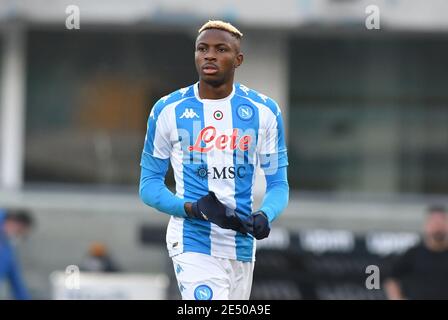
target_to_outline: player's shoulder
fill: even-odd
[[[167,106],[174,104],[190,97],[194,97],[194,90],[193,85],[189,85],[191,86],[184,87],[170,93],[160,98],[154,105],[152,109],[151,114],[155,115],[156,116],[160,114]]]
[[[277,116],[281,111],[278,104],[275,100],[268,96],[262,93],[250,88],[243,84],[239,83],[235,83],[235,94],[239,96],[244,99],[245,98],[250,100],[248,101],[254,102],[258,105],[262,105],[266,107],[270,110]]]

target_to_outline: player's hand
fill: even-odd
[[[265,213],[261,211],[253,212],[248,218],[242,221],[246,230],[246,231],[252,235],[258,240],[268,237],[270,232],[270,228],[269,221]]]
[[[230,229],[246,234],[246,231],[242,221],[238,216],[235,211],[227,207],[219,201],[214,192],[210,192],[206,195],[201,198],[196,202],[192,203],[191,210],[187,210],[187,215],[191,218],[196,218],[214,223],[220,227],[226,229]]]

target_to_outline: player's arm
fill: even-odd
[[[261,206],[259,210],[266,214],[267,218],[270,223],[273,221],[283,212],[287,205],[289,200],[289,185],[287,179],[287,166],[283,166],[277,170],[274,174],[265,174],[266,184],[266,190]]]
[[[266,124],[266,131],[259,151],[260,167],[264,171],[266,182],[266,192],[260,210],[265,213],[270,223],[273,221],[285,210],[289,200],[289,187],[287,179],[287,172],[288,160],[282,115],[279,106],[275,103],[271,108],[272,114]]]
[[[185,217],[187,216],[184,209],[184,200],[176,196],[166,187],[165,180],[166,173],[168,169],[169,161],[168,159],[159,159],[143,152],[142,159],[140,183],[139,194],[140,192],[140,197],[144,203],[160,211],[174,216]]]
[[[141,171],[139,193],[141,198],[144,203],[162,212],[175,216],[186,217],[184,206],[185,201],[172,193],[167,187],[165,183],[165,178],[168,168],[170,155],[172,147],[170,139],[170,135],[172,131],[170,120],[166,111],[163,113],[163,104],[159,101],[153,108],[148,119],[147,133],[146,134],[144,148],[141,159]]]
[[[276,219],[285,209],[289,200],[289,187],[287,179],[287,171],[288,159],[285,141],[282,116],[278,105],[275,104],[271,111],[259,138],[261,142],[257,151],[261,169],[264,171],[266,182],[266,192],[259,210],[255,212],[244,221],[247,230],[257,239],[262,239],[268,237],[270,230],[270,223]]]
[[[282,164],[282,167],[277,168],[273,171],[272,168],[264,169],[266,181],[266,191],[260,209],[243,221],[247,232],[251,234],[257,239],[262,239],[268,237],[271,227],[271,223],[283,212],[287,205],[289,200],[289,187],[287,179],[287,161],[286,164]],[[284,156],[286,158],[286,150]]]

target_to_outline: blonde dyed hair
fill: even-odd
[[[217,29],[226,31],[230,33],[236,37],[236,38],[240,39],[244,36],[243,35],[238,29],[231,24],[230,23],[219,20],[210,20],[202,26],[198,31],[198,33],[200,33],[206,30],[211,29]]]

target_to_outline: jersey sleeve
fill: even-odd
[[[184,206],[185,201],[172,193],[165,185],[165,177],[169,163],[169,159],[160,159],[146,155],[148,163],[153,161],[153,164],[146,167],[142,166],[141,169],[140,186],[139,191],[140,197],[145,204],[169,215],[180,217],[186,217]]]
[[[152,109],[150,114],[148,118],[147,126],[147,130],[145,138],[144,147],[143,152],[157,158],[162,159],[169,159],[172,147],[170,140],[170,136],[171,132],[169,114],[168,110],[161,101],[158,101]],[[142,167],[146,164],[142,162]]]
[[[265,175],[266,181],[266,192],[263,199],[260,210],[264,212],[267,216],[270,223],[273,221],[283,212],[287,205],[289,200],[289,187],[287,179],[287,167],[283,166],[277,170],[275,174]]]
[[[263,118],[261,122],[262,126],[259,130],[258,155],[261,167],[267,175],[276,173],[279,168],[284,167],[288,165],[287,149],[286,146],[284,128],[281,110],[275,101],[271,101],[270,107],[261,114]]]
[[[173,132],[172,123],[169,116],[169,110],[159,101],[153,108],[149,116],[143,151],[141,158],[141,169],[139,193],[142,200],[145,204],[170,215],[182,217],[186,217],[184,206],[185,201],[172,193],[167,187],[165,183],[165,175],[167,173],[172,146],[170,137]]]
[[[266,192],[260,209],[268,216],[269,222],[273,221],[283,212],[287,205],[289,200],[289,187],[287,179],[287,172],[288,160],[286,147],[282,114],[278,104],[271,100],[262,114],[263,118],[261,122],[262,126],[259,133],[258,156],[260,162],[260,166],[264,173],[266,181]]]

